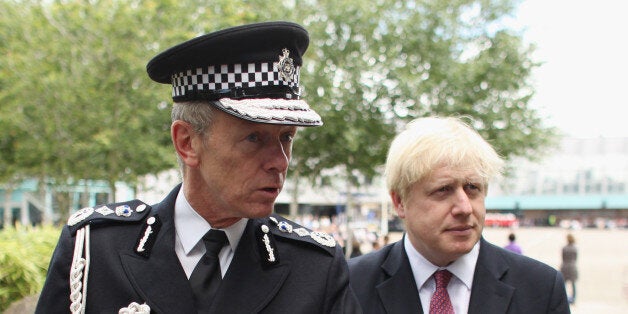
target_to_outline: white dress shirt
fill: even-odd
[[[193,209],[187,200],[183,192],[183,187],[181,187],[176,200],[174,212],[174,220],[176,236],[175,243],[175,251],[182,266],[189,280],[189,278],[196,265],[206,251],[202,238],[211,228],[210,224]],[[249,219],[244,218],[230,226],[222,229],[226,234],[229,243],[220,251],[219,256],[221,271],[223,277],[227,271],[244,230]]]
[[[430,301],[433,294],[436,288],[435,281],[432,276],[435,271],[442,269],[448,269],[453,275],[447,289],[455,313],[467,313],[468,311],[474,272],[479,252],[479,242],[474,246],[470,252],[464,255],[451,264],[446,267],[439,267],[434,265],[426,259],[415,249],[406,235],[404,238],[404,247],[409,259],[413,274],[424,313],[429,313]]]

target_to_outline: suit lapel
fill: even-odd
[[[122,253],[120,257],[124,268],[133,286],[146,301],[153,312],[164,313],[196,313],[190,286],[174,250],[175,237],[174,218],[174,203],[179,190],[180,186],[172,191],[163,202],[155,206],[154,211],[151,215],[158,214],[163,224],[154,244],[150,256],[145,258],[133,253]]]
[[[502,282],[501,279],[508,270],[509,266],[495,248],[483,239],[481,239],[480,250],[474,276],[472,292],[469,307],[469,313],[480,313],[484,314],[499,313],[506,313],[514,292],[515,288]]]
[[[231,263],[212,306],[212,313],[256,313],[261,311],[274,297],[289,274],[289,261],[283,259],[276,265],[267,268],[263,267],[256,245],[255,228],[259,228],[259,222],[254,219],[250,219],[239,243]]]
[[[384,281],[376,287],[384,307],[387,313],[422,313],[422,309],[417,288],[407,255],[403,247],[403,240],[396,242],[381,267],[385,274],[391,277]]]

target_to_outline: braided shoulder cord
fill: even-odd
[[[85,314],[87,288],[87,283],[89,271],[90,255],[90,237],[89,239],[90,229],[88,224],[86,226],[78,230],[76,234],[73,260],[70,271],[70,298],[71,302],[70,309],[73,314]]]

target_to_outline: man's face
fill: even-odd
[[[410,186],[405,201],[392,192],[393,202],[398,215],[405,220],[407,235],[413,245],[424,257],[437,266],[445,266],[470,251],[480,238],[484,224],[485,210],[484,202],[486,193],[485,187],[479,177],[470,171],[459,170],[444,166],[435,169],[431,175]]]
[[[295,126],[274,125],[250,122],[235,117],[216,109],[212,123],[199,149],[199,166],[190,170],[195,173],[195,187],[189,187],[193,198],[204,207],[219,215],[218,219],[238,218],[247,217],[251,218],[268,216],[272,211],[275,200],[283,187],[291,154],[293,139],[297,131]]]

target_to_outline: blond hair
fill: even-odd
[[[421,180],[430,175],[435,168],[442,165],[471,170],[481,177],[484,185],[488,187],[488,181],[500,172],[503,165],[503,161],[490,144],[486,141],[472,128],[459,118],[453,117],[428,117],[416,119],[408,123],[403,131],[396,136],[389,149],[385,169],[387,187],[389,191],[397,193],[404,200],[408,189],[412,184]]]

